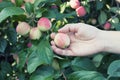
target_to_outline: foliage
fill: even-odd
[[[100,29],[104,29],[103,26],[106,22],[110,22],[112,26],[109,30],[120,30],[120,10],[119,6],[120,4],[114,0],[79,0],[81,3],[85,8],[87,12],[86,16],[80,17],[77,16],[75,10],[71,8],[69,4],[69,0],[37,0],[33,3],[29,2],[26,2],[22,0],[16,0],[15,3],[14,3],[9,0],[3,0],[0,4],[0,79],[3,80],[120,80],[120,63],[120,56],[115,54],[109,54],[106,52],[102,52],[96,55],[89,56],[83,57],[69,57],[56,55],[51,48],[50,43],[51,39],[50,38],[50,33],[55,32],[66,24],[71,23],[77,23],[81,22],[96,26],[96,27]],[[31,40],[28,35],[24,36],[18,35],[16,31],[16,27],[18,23],[23,21],[28,23],[31,27],[36,27],[37,25],[37,21],[42,17],[46,17],[50,19],[52,23],[52,27],[49,31],[45,32],[42,32],[42,37],[38,40]],[[26,46],[29,42],[33,44],[32,45],[31,47]],[[97,21],[94,23],[92,22],[93,19]],[[52,6],[54,6],[55,4],[56,8]]]

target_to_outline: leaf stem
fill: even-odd
[[[68,80],[67,79],[64,73],[62,71],[62,73],[64,80]]]
[[[107,78],[107,80],[109,80],[111,78],[110,74]]]

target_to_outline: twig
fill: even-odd
[[[68,80],[67,79],[63,72],[62,73],[64,80]]]
[[[108,21],[112,20],[111,19],[116,17],[117,16],[118,16],[117,12],[115,15],[111,17]],[[118,2],[116,1],[117,8],[119,8],[120,7]]]

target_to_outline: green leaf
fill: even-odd
[[[115,17],[111,19],[110,22],[116,24],[114,23],[119,23],[119,18],[117,17]]]
[[[0,23],[8,17],[11,16],[15,15],[19,15],[24,14],[24,10],[22,8],[16,7],[6,7],[8,8],[4,8],[0,13]]]
[[[48,2],[53,2],[57,0],[36,0],[34,4],[34,8],[35,8],[39,6],[40,6],[41,3],[41,6]]]
[[[52,68],[48,66],[44,66],[38,69],[31,75],[30,80],[53,80],[53,76],[54,72],[53,68]]]
[[[23,5],[23,0],[15,0],[16,5],[20,7]]]
[[[60,67],[58,62],[55,58],[52,63],[52,67],[56,70],[60,70]]]
[[[73,72],[73,73],[69,75],[68,80],[106,80],[101,74],[95,71],[75,71],[77,72]]]
[[[7,62],[6,61],[2,61],[0,64],[0,79],[5,80],[6,80],[5,77],[6,79],[6,74],[10,74],[12,71],[11,65]]]
[[[40,65],[44,63],[44,62],[41,61],[39,57],[37,52],[35,51],[33,52],[32,52],[28,59],[27,69],[29,73],[30,73],[34,72],[36,68]]]
[[[25,63],[27,63],[27,59],[26,61],[27,57],[27,52],[24,50],[23,50],[18,53],[19,63],[18,62],[17,67],[20,69],[18,70],[22,70],[23,66],[24,68]]]
[[[66,14],[60,13],[56,10],[48,10],[42,14],[44,15],[42,16],[45,16],[49,18],[54,18],[58,20],[60,20],[64,18],[69,18],[74,15],[76,15],[76,12],[74,11],[70,13]]]
[[[19,15],[14,15],[12,18],[12,20],[17,22],[18,20],[18,22],[21,21],[25,21],[27,17],[27,16],[23,14],[24,15],[21,15],[17,16]]]
[[[80,70],[96,70],[96,68],[92,61],[88,58],[76,58],[72,61],[71,65],[73,70],[77,71]]]
[[[103,8],[103,1],[101,1],[97,0],[96,3],[96,9],[99,10]]]
[[[42,12],[40,11],[36,11],[36,18],[38,18],[42,17]]]
[[[0,10],[1,10],[7,7],[13,7],[15,5],[13,3],[4,1],[0,3]]]
[[[107,19],[107,15],[106,14],[104,11],[101,11],[99,16],[98,19],[99,24],[104,24],[105,23]]]
[[[13,44],[15,44],[17,40],[17,34],[15,29],[13,28],[8,28],[7,33],[8,40]]]
[[[112,23],[112,27],[113,27],[118,31],[120,31],[120,23],[114,23],[116,24]]]
[[[25,8],[28,14],[30,15],[33,11],[33,5],[32,4],[27,2],[26,4],[25,2]]]
[[[111,77],[107,80],[120,80],[120,78],[118,77]]]
[[[108,68],[107,74],[108,72],[109,76],[114,77],[120,77],[120,63],[119,65],[120,61],[120,60],[116,60],[112,62]]]
[[[18,73],[18,78],[19,80],[26,80],[25,78],[25,74],[24,73]],[[27,79],[27,80],[29,80]]]
[[[60,5],[60,10],[61,8],[60,13],[63,13],[65,11],[66,7],[66,4],[68,3],[64,3]]]
[[[0,72],[0,78],[1,80],[5,80],[3,73]]]
[[[100,53],[98,54],[93,57],[93,61],[96,67],[99,67],[104,56],[102,53]]]
[[[114,13],[116,13],[120,15],[120,8],[118,7],[114,7],[110,8],[110,11]]]
[[[5,39],[1,38],[0,39],[0,52],[4,52],[7,46],[7,41]]]
[[[89,12],[90,14],[90,5],[86,5],[85,8],[88,14]]]
[[[71,66],[71,61],[67,59],[64,59],[59,61],[60,67],[62,69],[66,68],[67,67]]]
[[[27,68],[29,73],[33,73],[31,72],[35,71],[35,69],[39,66],[43,64],[51,64],[53,59],[53,54],[50,44],[48,40],[44,40],[44,38],[37,46],[37,50],[35,47],[35,49],[31,54],[28,59],[28,63]]]

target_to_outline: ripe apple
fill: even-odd
[[[70,44],[70,39],[68,35],[63,33],[57,33],[55,36],[54,41],[57,47],[61,48],[65,48],[69,46]]]

